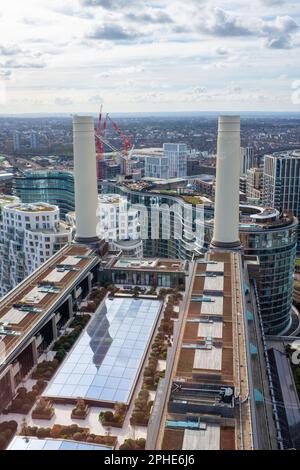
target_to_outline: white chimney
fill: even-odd
[[[95,141],[94,120],[92,116],[79,116],[75,115],[73,118],[73,136],[74,158],[75,197],[76,227],[76,234],[75,241],[81,243],[93,243],[99,241],[97,234],[97,201],[98,197],[97,182],[96,152]]]
[[[214,230],[212,244],[213,247],[227,248],[234,248],[240,246],[239,233],[239,188],[240,166],[240,116],[219,116],[217,161],[216,176],[215,210],[214,223]]]

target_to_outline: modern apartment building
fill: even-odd
[[[145,177],[165,179],[166,178],[175,178],[182,177],[187,175],[187,169],[188,149],[186,144],[164,143],[162,152],[151,155],[145,157]]]
[[[246,179],[246,196],[248,201],[252,203],[259,204],[262,202],[263,194],[263,168],[252,168],[247,170]]]
[[[38,146],[38,133],[36,131],[32,130],[30,136],[30,144],[32,149],[36,149]]]
[[[14,152],[18,152],[20,150],[21,146],[20,132],[19,131],[15,131],[13,135],[13,148]]]
[[[61,217],[64,219],[67,213],[75,210],[74,177],[72,173],[64,171],[26,171],[24,175],[15,179],[15,190],[16,194],[23,203],[28,203],[43,202],[49,204],[53,204],[59,206]]]
[[[271,155],[266,155],[264,159],[263,194],[263,200],[264,204],[275,208],[280,211],[288,211],[294,214],[295,217],[300,218],[300,150],[294,150],[296,151],[291,151],[275,153]],[[298,242],[297,255],[300,256],[300,229],[298,232]]]
[[[163,146],[163,152],[165,157],[167,157],[168,161],[169,174],[169,178],[175,178],[185,176],[187,175],[187,163],[188,149],[186,144],[178,143],[179,144],[169,143],[165,143]]]
[[[293,282],[294,267],[296,256],[297,234],[298,222],[296,218],[285,213],[280,214],[278,210],[254,206],[240,205],[240,235],[245,254],[258,257],[261,269],[256,273],[261,304],[262,315],[266,332],[277,334],[288,328],[291,322]],[[196,206],[189,204],[191,208],[192,222],[182,217],[183,237],[176,237],[175,230],[178,213],[175,212],[172,218],[170,238],[165,240],[160,233],[160,237],[153,239],[152,219],[150,214],[155,205],[161,208],[161,220],[163,220],[163,207],[173,208],[176,202],[181,208],[182,215],[187,204],[185,198],[151,192],[131,190],[127,187],[111,182],[104,182],[103,191],[116,192],[127,197],[130,203],[144,205],[148,211],[148,238],[143,237],[144,245],[144,256],[156,256],[190,260],[196,256],[207,251],[212,239],[214,223],[214,206],[212,202],[204,202],[202,216],[198,219]],[[188,234],[194,235],[192,240]],[[196,203],[197,198],[191,201]]]
[[[112,250],[120,251],[126,256],[141,258],[143,257],[143,242],[141,239],[139,212],[138,210],[130,207],[126,198],[115,194],[106,194],[98,197],[98,203],[97,218],[98,222],[97,229],[99,237],[109,243]],[[76,223],[75,212],[67,213],[67,221],[73,226],[74,232]]]
[[[56,252],[72,239],[72,232],[70,227],[59,220],[59,207],[42,203],[29,204],[15,203],[10,203],[2,206],[0,225],[0,293],[1,297],[23,280],[27,276],[40,266]]]
[[[256,163],[254,155],[254,148],[252,147],[241,147],[241,161],[240,176],[245,175],[246,175],[247,171],[252,168],[256,166]]]

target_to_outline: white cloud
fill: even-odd
[[[242,0],[159,0],[155,1],[133,0],[66,0],[62,5],[61,0],[12,0],[3,3],[0,36],[0,80],[6,80],[8,99],[2,112],[16,112],[29,109],[43,111],[68,110],[97,111],[103,99],[108,111],[158,110],[195,109],[208,109],[226,106],[236,106],[270,109],[277,104],[270,96],[279,94],[282,109],[290,107],[290,81],[300,75],[300,64],[295,58],[300,46],[300,6],[298,1],[256,0],[249,2]],[[277,77],[286,74],[286,80],[279,81]]]
[[[254,33],[244,21],[242,17],[229,13],[222,9],[217,7],[215,7],[202,16],[202,11],[200,16],[199,25],[200,31],[209,34],[216,36],[222,36],[226,37],[237,36],[248,36]]]

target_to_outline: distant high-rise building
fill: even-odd
[[[246,192],[247,200],[250,202],[255,202],[256,204],[261,202],[263,194],[263,169],[261,168],[252,168],[247,171],[246,178]]]
[[[0,295],[4,295],[19,283],[27,276],[41,265],[56,252],[72,239],[72,233],[71,228],[59,220],[59,207],[47,204],[39,203],[29,205],[16,202],[18,203],[9,203],[2,206],[0,222]]]
[[[188,149],[186,144],[180,144],[167,143],[163,145],[163,150],[154,152],[150,155],[145,157],[145,176],[147,177],[163,179],[183,177],[187,175],[187,171]]]
[[[157,155],[153,154],[145,157],[145,177],[152,178],[154,178],[165,179],[169,177],[168,160],[168,158],[162,155],[163,154]]]
[[[166,143],[163,146],[163,151],[164,157],[167,157],[168,161],[168,168],[169,178],[173,178],[182,177],[187,175],[187,163],[188,149],[186,144],[178,143],[180,144]]]
[[[16,152],[20,151],[21,146],[20,139],[20,133],[19,131],[15,131],[13,137],[13,146],[14,152]]]
[[[294,151],[280,152],[265,156],[264,161],[263,190],[263,196],[264,204],[274,207],[280,211],[288,211],[294,214],[300,220],[300,150]],[[300,256],[300,231],[298,228],[298,238],[297,255]]]
[[[246,196],[246,192],[247,180],[245,176],[240,176],[239,181],[240,196],[240,200],[243,199],[241,200],[245,199]]]
[[[241,147],[241,163],[240,174],[241,176],[246,174],[248,170],[256,166],[255,158],[254,155],[254,151],[253,147]]]
[[[15,190],[16,194],[23,203],[29,203],[42,202],[57,205],[60,210],[61,217],[64,218],[68,212],[74,211],[75,207],[74,182],[74,177],[72,173],[64,171],[26,171],[24,176],[15,179]]]
[[[36,149],[38,146],[38,135],[36,131],[32,130],[31,133],[31,139],[30,137],[31,147],[32,149]]]

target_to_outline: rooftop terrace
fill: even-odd
[[[239,420],[237,407],[234,403],[234,396],[247,397],[248,390],[247,359],[244,341],[243,322],[240,322],[242,295],[242,288],[239,253],[226,252],[210,252],[207,260],[195,262],[182,325],[178,332],[178,338],[171,377],[169,402],[165,407],[165,427],[158,437],[162,449],[175,449],[228,450],[252,448],[251,430],[251,419],[249,413],[249,404],[245,402],[242,421]],[[237,438],[243,436],[242,442]]]
[[[8,208],[16,210],[17,211],[30,213],[47,212],[53,212],[58,210],[58,208],[59,207],[48,204],[41,203],[23,204],[21,203],[19,204],[15,203],[17,204],[13,204]]]
[[[180,260],[156,259],[151,258],[147,259],[120,258],[114,261],[110,267],[110,268],[114,269],[118,269],[151,271],[155,270],[156,271],[177,272],[185,270],[185,262]]]
[[[98,263],[98,257],[94,255],[90,249],[81,245],[71,244],[66,246],[62,249],[28,277],[8,294],[1,299],[0,304],[0,340],[1,350],[6,350],[1,359],[4,364],[19,346],[20,347],[32,334],[32,330],[43,321],[66,293],[68,289],[75,286],[81,276],[89,271],[92,267]]]

